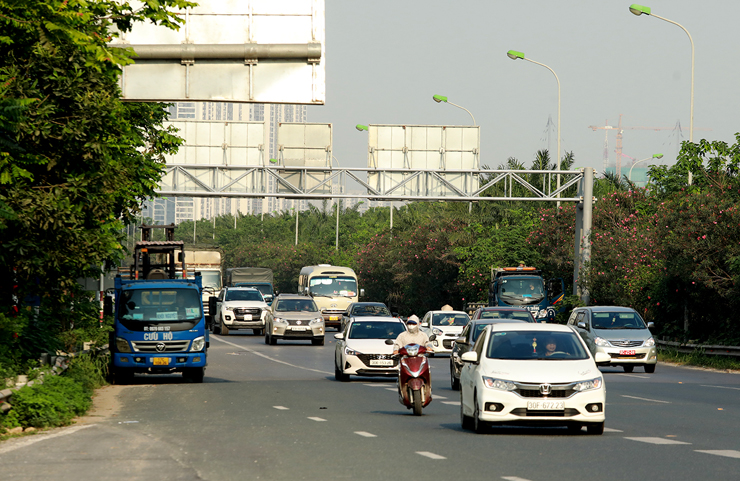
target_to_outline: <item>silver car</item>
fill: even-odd
[[[632,372],[635,366],[642,366],[646,373],[654,373],[657,362],[657,351],[654,338],[649,329],[655,325],[651,322],[646,324],[639,314],[633,308],[614,306],[593,306],[574,309],[567,323],[575,328],[584,340],[592,353],[603,352],[611,356],[609,365],[622,366],[625,372]]]
[[[293,340],[310,340],[313,345],[324,345],[325,326],[323,317],[316,304],[311,297],[294,294],[279,294],[275,299],[269,309],[265,321],[265,344],[275,345],[278,339]]]

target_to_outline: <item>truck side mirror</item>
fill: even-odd
[[[104,303],[103,314],[106,315],[112,315],[113,313],[113,300],[110,296],[105,296],[104,298],[103,305]]]

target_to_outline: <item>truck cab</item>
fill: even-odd
[[[537,322],[553,322],[557,311],[556,304],[562,301],[564,290],[564,284],[562,279],[555,279],[545,282],[541,271],[533,267],[512,267],[498,268],[494,270],[489,292],[489,306],[523,307],[529,310]]]

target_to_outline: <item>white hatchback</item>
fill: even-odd
[[[461,421],[464,429],[473,429],[479,433],[487,431],[491,424],[545,425],[566,426],[575,433],[585,425],[589,434],[603,434],[605,418],[605,389],[603,377],[596,364],[609,359],[605,353],[597,353],[595,360],[581,338],[571,327],[562,325],[517,323],[488,325],[476,342],[474,348],[460,357],[464,363],[460,376],[461,396]]]
[[[401,333],[407,331],[404,323],[398,319],[390,317],[382,318],[374,318],[360,317],[344,326],[343,331],[334,335],[336,340],[335,355],[335,379],[344,382],[349,381],[350,375],[371,376],[386,376],[397,377],[399,368],[398,359],[393,357],[393,342]]]
[[[431,337],[433,333],[437,338],[432,342],[434,353],[428,354],[431,356],[442,353],[448,354],[452,352],[454,342],[460,335],[463,329],[470,320],[468,314],[462,311],[452,311],[439,310],[427,312],[421,322],[421,330]]]

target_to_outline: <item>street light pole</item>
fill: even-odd
[[[450,102],[446,96],[437,95],[433,95],[433,100],[438,103],[444,102],[461,109],[466,111],[471,117],[474,126],[476,126],[477,125],[474,117],[472,113],[467,109],[466,108],[456,104]]]
[[[629,171],[628,176],[628,180],[631,181],[631,173],[634,166],[641,162],[642,162],[656,158],[660,160],[663,156],[663,154],[653,154],[652,156],[644,159],[639,160],[633,163]]]
[[[638,4],[632,4],[629,8],[630,12],[637,16],[644,14],[652,16],[678,26],[686,33],[689,38],[691,46],[691,80],[690,103],[690,142],[693,143],[694,105],[694,82],[695,60],[695,48],[692,36],[685,27],[676,22],[652,13],[650,7],[646,7]],[[692,185],[693,176],[691,170],[688,171],[688,184]]]
[[[557,82],[558,92],[558,118],[557,125],[558,123],[557,146],[557,171],[561,170],[561,94],[561,87],[559,79],[554,70],[545,64],[535,61],[525,57],[524,53],[512,50],[509,50],[506,55],[513,60],[520,59],[526,60],[546,68],[555,76]],[[557,189],[559,190],[561,185],[561,177],[559,173],[557,175]],[[560,198],[560,193],[558,192],[557,197]],[[558,208],[560,203],[558,201]]]

